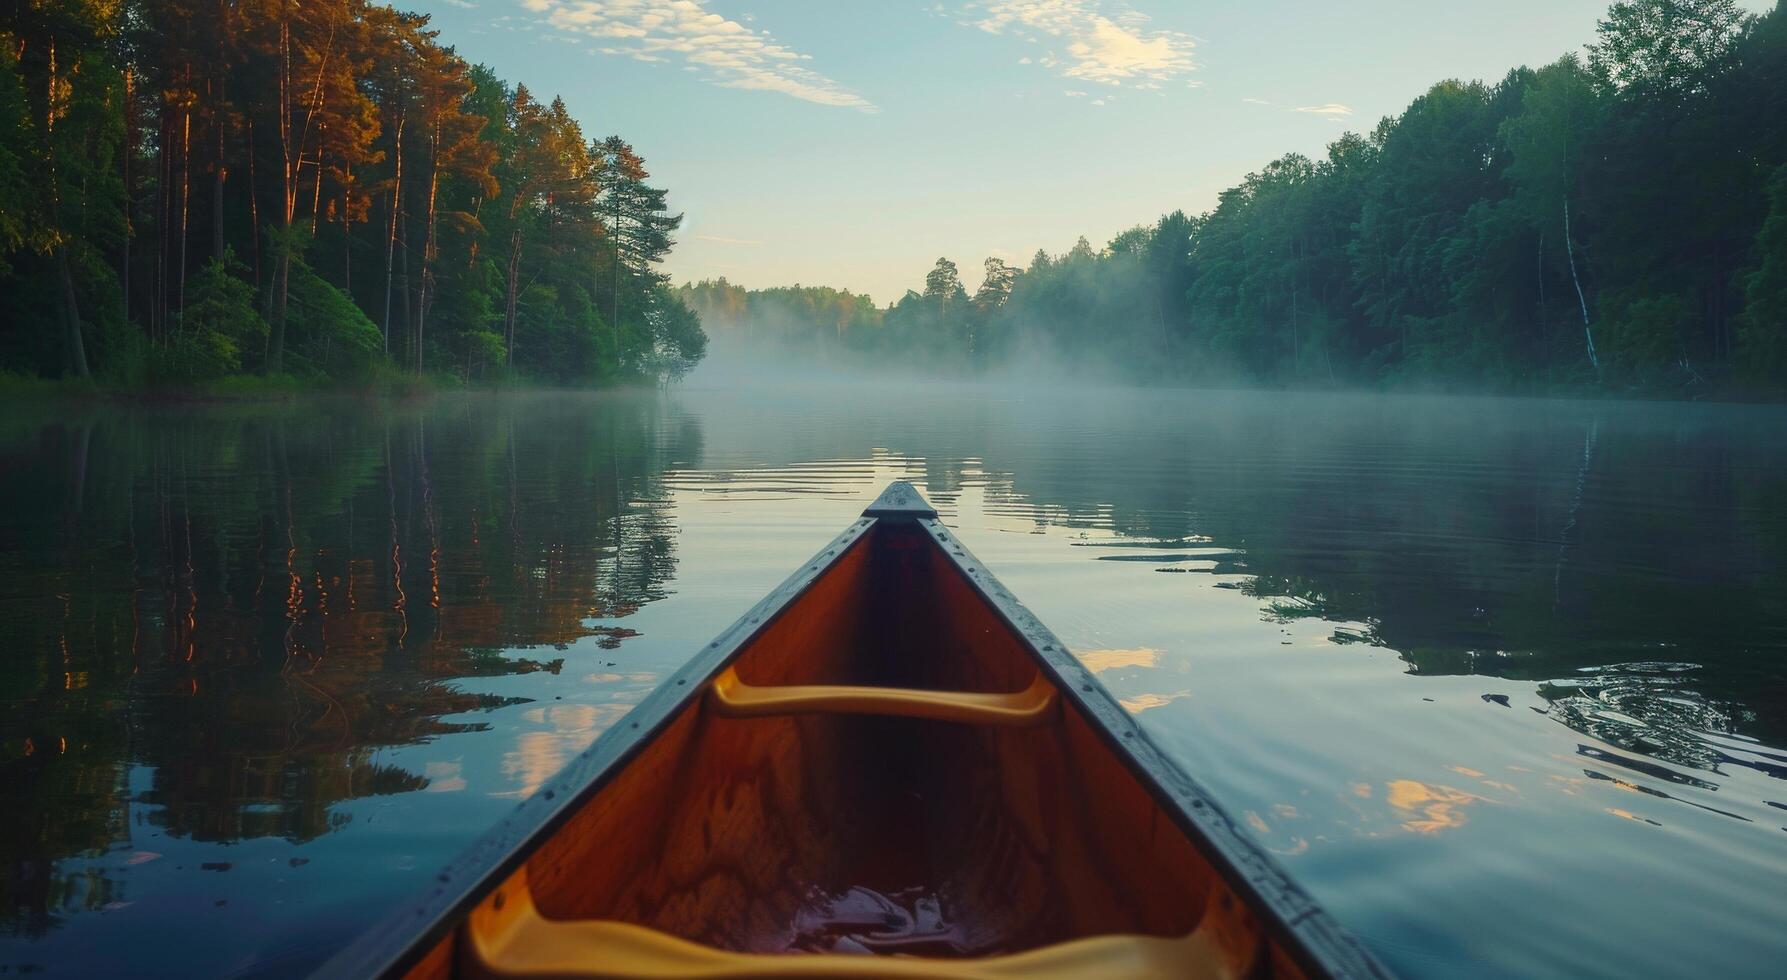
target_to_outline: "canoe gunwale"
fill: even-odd
[[[1270,914],[1259,916],[1267,932],[1309,976],[1389,978],[1391,974],[1348,933],[1254,841],[1244,833],[1213,796],[1167,756],[1083,663],[950,533],[938,517],[917,521],[975,590],[1029,646],[1041,669],[1055,681],[1061,698],[1081,710],[1093,729],[1117,758],[1124,759],[1162,808],[1247,903]]]
[[[1114,756],[1123,761],[1163,810],[1246,903],[1257,909],[1266,933],[1311,977],[1386,977],[1391,976],[1252,840],[1208,793],[1165,754],[1087,668],[958,540],[916,490],[901,480],[890,486],[866,511],[715,638],[536,792],[437,874],[426,891],[402,903],[312,974],[318,977],[397,976],[427,956],[489,892],[516,871],[543,841],[568,822],[726,669],[743,650],[880,525],[914,524],[922,530],[969,584],[1027,646],[1040,671],[1055,683],[1061,703],[1077,708]]]
[[[532,855],[538,844],[562,827],[693,701],[706,696],[708,684],[748,645],[885,518],[865,517],[855,520],[784,581],[768,593],[534,793],[439,872],[427,891],[404,902],[392,913],[372,925],[362,936],[311,974],[314,978],[397,976],[415,964],[454,929],[489,890],[501,884]],[[418,920],[429,923],[423,930],[415,927]]]

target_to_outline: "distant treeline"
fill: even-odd
[[[750,290],[721,278],[682,286],[677,290],[682,300],[697,313],[717,344],[729,344],[737,352],[749,350],[763,351],[768,356],[780,358],[807,356],[821,360],[838,360],[869,351],[883,336],[884,314],[868,296],[828,287],[789,286]]]
[[[685,297],[715,328],[773,322],[818,344],[927,368],[967,372],[1041,348],[1076,364],[1099,362],[1127,377],[1157,381],[1235,379],[1288,384],[1433,384],[1529,391],[1574,387],[1661,394],[1787,386],[1787,9],[1749,17],[1730,0],[1634,0],[1613,5],[1583,59],[1571,55],[1540,69],[1518,68],[1496,83],[1442,81],[1368,135],[1344,134],[1320,161],[1287,154],[1222,194],[1214,211],[1192,218],[1178,211],[1122,234],[1098,251],[1082,238],[1066,255],[1037,254],[1022,272],[989,258],[985,283],[970,297],[953,263],[940,259],[924,286],[876,314],[857,297],[799,289],[747,293],[722,281],[686,287]]]
[[[119,386],[186,386],[244,372],[357,385],[399,372],[464,380],[512,378],[576,385],[662,378],[685,372],[706,349],[699,322],[657,272],[679,223],[633,149],[621,138],[587,139],[560,99],[545,103],[440,44],[426,17],[356,0],[23,0],[0,7],[0,370],[40,376],[96,377]]]

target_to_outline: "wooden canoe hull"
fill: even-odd
[[[1093,676],[979,564],[910,487],[897,483],[861,518],[730,628],[510,818],[440,876],[438,886],[324,968],[331,975],[847,976],[946,972],[964,976],[1046,975],[1377,976],[1383,972],[1187,777],[1158,750]],[[755,715],[712,691],[716,679],[755,691],[818,692]],[[924,703],[923,692],[959,692],[984,724]],[[914,691],[913,701],[873,711],[876,690]],[[1014,715],[983,707],[1041,692]],[[841,950],[904,954],[892,957],[839,955]]]

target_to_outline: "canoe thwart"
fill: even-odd
[[[742,718],[798,714],[867,714],[897,716],[985,725],[1026,726],[1043,723],[1057,702],[1055,689],[1039,672],[1028,688],[1011,693],[979,693],[845,685],[752,686],[741,680],[734,668],[729,667],[713,680],[709,691],[711,709],[721,717]]]
[[[972,959],[946,960],[909,956],[891,957],[839,954],[784,955],[734,952],[692,942],[649,928],[619,921],[548,919],[535,906],[524,865],[470,913],[461,952],[460,975],[489,978],[552,977],[615,980],[664,980],[687,977],[726,980],[773,977],[901,980],[945,976],[969,980],[1002,980],[1021,977],[1042,980],[1083,980],[1094,977],[1116,980],[1174,980],[1230,978],[1242,973],[1222,949],[1221,923],[1208,923],[1188,935],[1173,937],[1115,934],[1073,940],[1023,952]]]

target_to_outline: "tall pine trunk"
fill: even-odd
[[[441,128],[438,120],[430,137],[431,159],[426,214],[426,228],[416,326],[415,373],[420,376],[423,369],[423,356],[426,319],[433,296],[433,265],[436,259],[437,241],[437,203]]]
[[[612,228],[614,269],[613,274],[613,294],[611,300],[611,343],[613,347],[612,355],[618,368],[620,358],[618,346],[618,312],[622,266],[621,255],[622,234],[621,225],[621,208],[617,187],[614,208],[614,215]]]
[[[340,200],[343,241],[343,293],[352,300],[352,251],[350,210],[352,181],[351,160],[346,165],[344,183]]]
[[[293,146],[291,119],[291,49],[289,0],[281,8],[280,33],[279,100],[278,109],[281,150],[281,198],[282,212],[281,239],[276,250],[270,303],[269,330],[265,373],[276,374],[282,372],[292,242],[291,233],[297,190],[297,159],[301,150]]]
[[[512,231],[510,256],[508,261],[506,277],[505,326],[506,350],[506,360],[512,364],[515,340],[517,313],[517,282],[522,243],[521,231],[517,228]]]
[[[1591,329],[1589,313],[1577,270],[1570,228],[1570,214],[1567,194],[1563,199],[1564,236],[1568,261],[1574,287],[1579,300],[1584,329],[1587,355],[1598,375],[1600,367]]]
[[[408,226],[406,220],[400,223],[399,272],[399,293],[402,304],[402,322],[405,329],[406,344],[414,341],[414,323],[412,305],[412,295],[410,275],[410,251],[408,245]]]
[[[68,237],[63,230],[55,135],[59,86],[56,45],[51,41],[48,48],[48,80],[45,104],[45,128],[52,225],[57,238],[55,253],[61,296],[61,316],[64,326],[64,344],[68,369],[77,377],[86,378],[90,375],[84,347],[78,300],[68,262]]]
[[[251,113],[247,118],[246,147],[249,170],[247,191],[250,211],[251,243],[254,282],[258,292],[261,282],[261,236],[258,203],[258,192],[257,173],[255,161],[256,151],[253,117]]]
[[[180,205],[178,275],[176,295],[176,304],[183,321],[184,307],[184,292],[187,270],[188,238],[190,211],[190,157],[191,109],[189,105],[182,115]],[[190,66],[187,70],[187,82],[190,98]]]
[[[223,102],[222,85],[218,82],[218,105],[212,110],[215,133],[215,153],[212,195],[212,255],[220,260],[226,247],[225,223],[225,194],[228,171],[226,152],[226,116]]]
[[[324,169],[321,148],[319,147],[318,155],[313,162],[314,178],[312,208],[310,218],[310,231],[313,237],[318,229],[321,195],[321,187]]]
[[[130,322],[130,291],[131,241],[134,231],[132,216],[133,208],[130,163],[134,152],[135,142],[132,126],[133,90],[133,69],[127,66],[123,74],[123,96],[122,107],[124,142],[121,154],[124,230],[121,246],[122,254],[120,266],[120,291],[125,321]]]
[[[166,341],[167,288],[167,262],[170,249],[169,232],[171,210],[171,192],[168,178],[171,171],[171,161],[168,146],[171,133],[168,111],[165,104],[158,113],[157,125],[158,135],[157,139],[155,222],[157,230],[155,276],[151,291],[151,317],[155,340]]]
[[[403,168],[403,133],[407,117],[400,114],[395,132],[394,147],[394,178],[390,199],[385,269],[384,315],[381,328],[384,335],[384,351],[387,357],[390,353],[390,333],[396,245],[401,211]]]
[[[269,327],[267,374],[282,371],[289,293],[290,269],[297,243],[293,231],[301,179],[304,148],[322,105],[324,80],[335,41],[332,28],[316,67],[316,76],[308,95],[303,126],[294,141],[292,130],[292,91],[293,87],[291,21],[292,0],[282,0],[280,15],[279,115],[282,163],[282,240],[276,256],[275,283]],[[320,187],[321,153],[319,149],[315,162]]]

